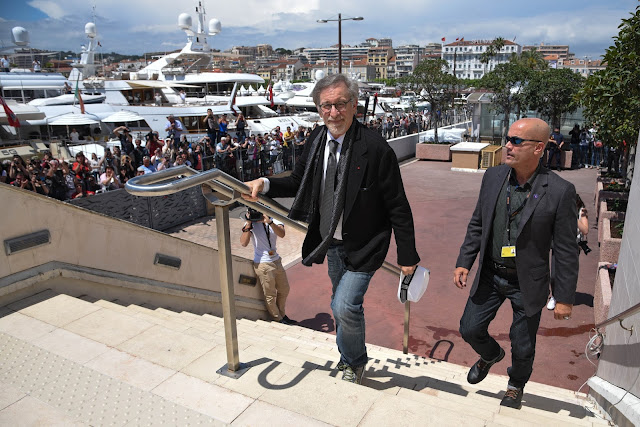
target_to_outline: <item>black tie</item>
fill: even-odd
[[[334,140],[329,140],[329,146],[330,152],[328,157],[325,178],[325,182],[323,190],[320,211],[320,232],[323,239],[330,233],[332,215],[333,211],[335,191],[336,159],[336,154],[338,142]]]

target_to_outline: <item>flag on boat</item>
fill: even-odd
[[[274,107],[274,103],[273,90],[272,84],[270,82],[268,90],[269,94],[268,100],[269,98],[270,102],[270,106],[273,107]]]
[[[378,95],[377,91],[374,95],[374,100],[372,114],[375,118],[375,112],[378,101]]]
[[[85,114],[85,110],[84,103],[81,96],[79,89],[79,75],[76,81],[75,94],[75,96],[78,100],[80,107],[81,113],[84,114]]]
[[[234,116],[238,116],[238,113],[235,108],[236,101],[237,91],[235,91],[231,103],[231,110]]]
[[[20,123],[19,120],[12,110],[9,107],[6,103],[4,99],[0,96],[0,102],[2,105],[4,109],[7,119],[9,125],[16,128],[20,127]]]

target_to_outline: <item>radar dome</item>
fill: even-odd
[[[85,34],[90,38],[95,38],[97,34],[96,27],[96,26],[94,23],[90,22],[85,25]]]
[[[317,70],[315,73],[315,77],[316,81],[320,80],[325,77],[325,73],[324,70]]]
[[[12,30],[12,39],[13,43],[19,46],[25,46],[29,44],[29,34],[27,30],[25,28],[21,27],[14,27]]]
[[[180,29],[185,30],[190,29],[192,26],[192,19],[190,15],[186,13],[183,13],[179,15],[178,20],[178,24]]]
[[[221,24],[219,20],[214,18],[209,21],[209,34],[217,34],[221,32]]]

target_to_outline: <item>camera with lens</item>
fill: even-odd
[[[579,247],[584,253],[586,255],[588,255],[592,250],[588,245],[588,243],[585,237],[582,233],[579,233],[578,240],[577,242]]]
[[[260,212],[254,209],[250,208],[248,208],[247,215],[246,214],[247,219],[251,222],[259,222],[263,221],[263,214]]]

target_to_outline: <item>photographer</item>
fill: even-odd
[[[588,246],[587,235],[589,231],[589,227],[587,210],[584,203],[579,195],[576,193],[576,209],[578,210],[577,233],[576,239],[579,247],[578,254],[582,250],[586,256],[592,251]],[[553,295],[554,285],[553,279],[550,283],[552,293],[547,305],[548,310],[555,310],[556,301]],[[556,267],[552,264],[552,270]]]
[[[121,188],[122,186],[118,177],[115,173],[113,166],[107,165],[104,173],[100,177],[100,183],[102,186],[103,191],[107,191],[114,190]]]
[[[121,126],[114,129],[113,132],[116,137],[120,140],[122,151],[129,155],[134,149],[133,139],[130,133],[130,129],[125,126]]]
[[[245,215],[246,220],[243,227],[240,242],[243,247],[247,246],[251,239],[254,243],[254,270],[262,286],[265,297],[266,307],[273,320],[288,325],[297,323],[286,316],[285,311],[286,299],[289,293],[289,284],[280,257],[277,252],[276,247],[277,237],[284,238],[285,234],[284,224],[250,208]]]
[[[180,120],[176,119],[172,114],[167,117],[167,122],[165,126],[165,129],[167,133],[167,139],[172,140],[173,142],[173,148],[178,149],[179,147],[180,137],[184,131],[184,127]]]

